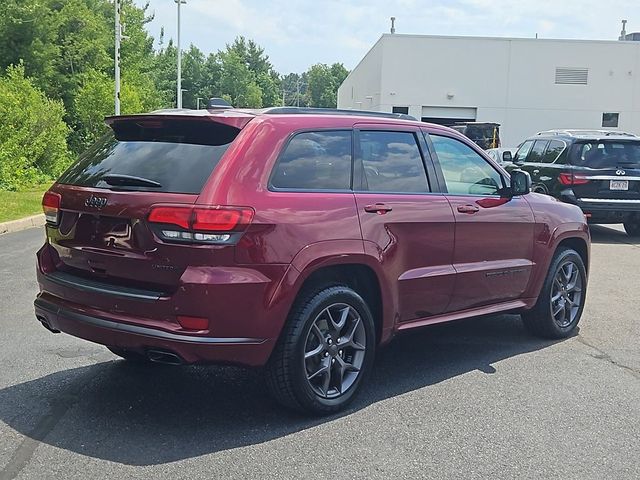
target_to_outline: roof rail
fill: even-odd
[[[324,108],[304,107],[273,107],[262,110],[262,113],[269,114],[299,114],[332,115],[361,116],[373,117],[390,118],[417,121],[416,117],[406,114],[394,113],[370,111]]]
[[[611,130],[593,129],[553,129],[539,132],[535,135],[562,135],[574,137],[589,136],[619,136],[638,137],[634,134],[629,132]]]

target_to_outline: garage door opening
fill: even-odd
[[[476,121],[477,115],[477,108],[459,107],[436,107],[422,106],[422,112],[421,121],[431,123],[439,124],[445,126],[451,126],[459,123]]]

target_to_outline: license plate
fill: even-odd
[[[629,189],[629,181],[627,180],[610,180],[610,187],[609,185],[610,190],[625,190],[625,191]]]

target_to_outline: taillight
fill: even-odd
[[[584,175],[579,174],[567,173],[559,173],[559,180],[562,185],[576,185],[585,184],[589,182],[589,178]]]
[[[46,222],[53,225],[57,225],[59,220],[59,214],[61,199],[61,195],[56,193],[47,191],[44,195],[42,200],[42,204],[43,210],[45,216]]]
[[[244,207],[217,206],[213,207],[185,206],[154,206],[148,217],[148,221],[155,225],[154,231],[163,239],[170,241],[221,244],[234,244],[250,224],[253,218],[254,213],[253,209]]]

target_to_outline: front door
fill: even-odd
[[[397,308],[397,321],[402,322],[435,315],[444,312],[453,292],[455,273],[452,265],[453,257],[454,225],[453,213],[445,195],[433,192],[431,186],[435,180],[435,172],[427,151],[426,142],[419,129],[409,127],[399,130],[381,130],[374,126],[360,126],[356,133],[356,158],[354,176],[354,188],[364,243],[365,251],[376,256],[383,265]]]
[[[452,301],[447,310],[456,311],[517,299],[525,292],[532,270],[534,223],[533,213],[526,199],[522,197],[509,198],[501,196],[499,192],[506,187],[506,178],[469,143],[440,133],[429,135],[436,156],[435,163],[455,217],[455,244],[453,262],[456,273],[456,279]]]

